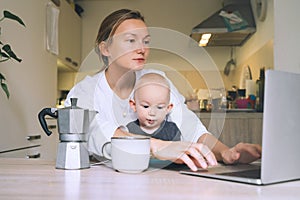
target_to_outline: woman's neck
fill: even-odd
[[[108,83],[110,87],[121,99],[125,99],[128,98],[132,91],[134,87],[136,78],[135,73],[134,71],[123,71],[119,69],[115,70],[112,68],[108,67],[105,72],[105,75]]]

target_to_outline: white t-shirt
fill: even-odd
[[[130,95],[128,99],[122,99],[117,96],[110,87],[106,79],[104,71],[103,71],[93,76],[88,76],[73,87],[69,93],[65,102],[65,106],[70,106],[70,97],[78,98],[77,106],[86,109],[97,111],[95,118],[91,122],[88,135],[88,149],[90,153],[102,156],[102,148],[103,144],[110,140],[117,128],[123,126],[125,127],[128,123],[137,119],[137,117],[130,107],[129,100],[133,94]],[[196,142],[201,135],[208,132],[194,112],[190,111],[184,103],[185,99],[178,91],[170,80],[171,96],[170,101],[174,105],[172,110],[168,117],[168,121],[173,121],[181,131],[182,135],[181,141],[187,141]],[[136,72],[136,79],[147,73],[157,73],[166,77],[164,73],[158,70],[144,69]]]

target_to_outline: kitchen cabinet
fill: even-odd
[[[5,150],[0,151],[0,157],[9,158],[7,157],[14,158],[23,158],[32,159],[39,158],[47,160],[55,160],[56,158],[57,150],[57,146],[59,142],[59,137],[57,129],[57,120],[52,118],[46,118],[48,129],[53,132],[52,133],[49,137],[44,133],[41,130],[40,135],[32,135],[28,136],[25,138],[21,138],[22,141],[23,139],[22,145],[17,147],[17,148]]]
[[[76,72],[59,72],[58,75],[58,90],[63,91],[67,91],[72,90],[70,89],[74,86],[76,79]]]
[[[16,151],[11,151],[3,153],[0,154],[0,157],[3,158],[20,158],[33,159],[40,158],[41,154],[40,153],[40,147],[35,147],[35,146],[33,147],[29,147],[25,149],[21,149]]]
[[[18,148],[14,149],[5,150],[0,152],[0,157],[5,157],[24,158],[32,159],[35,158],[40,158],[41,152],[40,154],[41,139],[41,135],[31,135],[24,138],[23,137],[23,142],[24,146],[19,146]]]
[[[81,59],[81,19],[76,13],[72,7],[68,4],[66,0],[61,0],[61,3],[59,9],[60,9],[59,20],[59,24],[58,28],[59,28],[58,34],[59,42],[59,53],[58,57],[61,62],[72,69],[72,70],[76,70],[80,67]]]
[[[57,56],[52,54],[46,50],[45,42],[46,10],[46,6],[49,0],[26,0],[26,3],[22,3],[18,0],[1,0],[0,10],[9,10],[20,17],[26,23],[26,28],[17,26],[15,23],[6,22],[1,24],[2,32],[1,37],[10,43],[16,54],[23,59],[21,63],[10,61],[0,63],[1,72],[5,75],[10,93],[10,97],[8,100],[1,90],[0,95],[0,157],[41,157],[52,159],[56,151],[55,143],[49,140],[43,132],[38,120],[38,114],[41,109],[45,107],[55,107],[56,103],[57,89]],[[35,136],[40,136],[40,138],[28,140],[27,138]]]
[[[262,113],[258,113],[254,112],[252,113],[240,112],[235,113],[226,113],[225,115],[222,113],[196,113],[200,118],[202,122],[207,128],[209,132],[210,132],[225,144],[231,147],[240,142],[262,144]]]

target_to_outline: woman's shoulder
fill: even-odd
[[[79,87],[79,88],[83,86],[85,87],[87,86],[91,87],[96,85],[98,81],[102,78],[104,73],[103,72],[99,72],[97,73],[92,75],[88,75],[83,78],[83,79],[76,83],[76,86],[75,84],[74,88]]]
[[[80,96],[90,93],[92,94],[95,89],[96,86],[99,80],[101,80],[101,77],[103,77],[103,73],[101,72],[98,73],[94,75],[88,75],[81,80],[77,83],[74,86],[71,90],[70,92],[71,94],[82,95]]]
[[[65,104],[68,106],[70,104],[69,100],[71,97],[75,97],[81,100],[78,101],[78,106],[82,107],[87,108],[88,105],[94,105],[90,102],[93,102],[94,93],[97,83],[101,78],[104,75],[102,74],[104,73],[100,72],[96,74],[91,76],[89,75],[87,76],[76,84],[75,85],[70,91],[69,93]]]

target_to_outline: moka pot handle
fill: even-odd
[[[49,136],[52,134],[52,131],[49,130],[48,127],[45,117],[47,115],[56,119],[58,118],[57,109],[55,108],[45,108],[39,112],[38,117],[40,124],[46,134]]]

